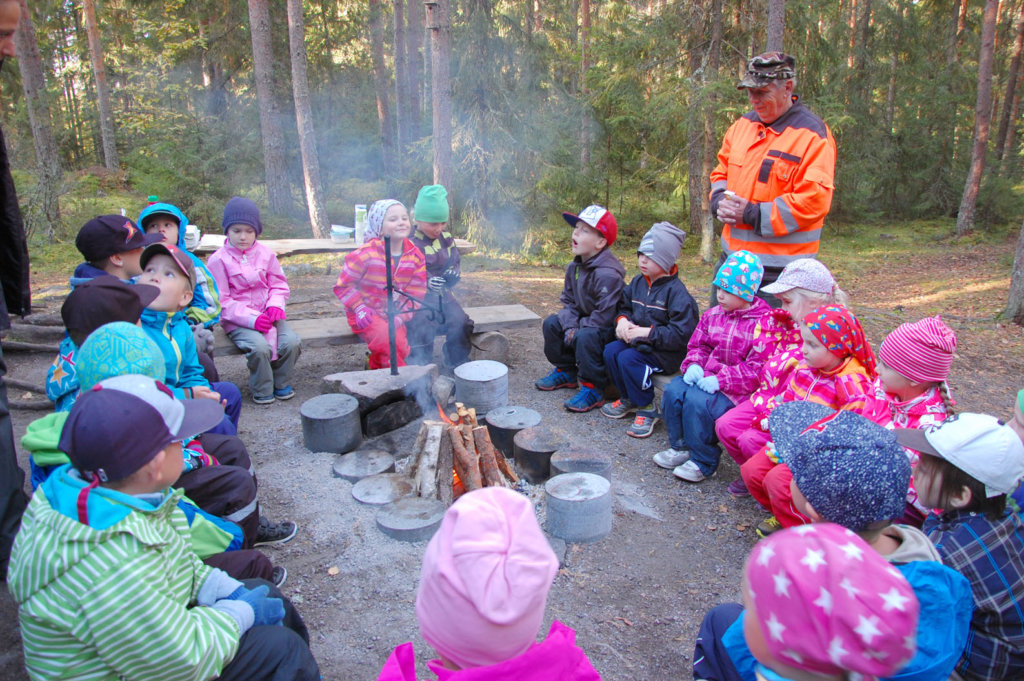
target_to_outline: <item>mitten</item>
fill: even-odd
[[[243,584],[218,568],[213,568],[201,586],[197,596],[197,603],[201,606],[209,606],[221,599],[229,597],[239,589],[244,588]]]
[[[565,329],[563,338],[565,346],[573,346],[575,341],[576,334],[579,329],[576,328]]]
[[[194,341],[198,350],[212,356],[215,339],[212,331],[200,325],[197,325],[192,328]]]
[[[691,386],[704,377],[704,372],[702,368],[695,364],[691,364],[687,369],[683,375],[683,381]]]
[[[269,587],[264,585],[252,590],[241,588],[245,591],[237,597],[230,599],[246,603],[252,608],[254,615],[254,626],[273,625],[280,625],[285,615],[283,601],[279,598],[269,597]]]
[[[275,322],[287,319],[285,311],[281,308],[273,306],[269,306],[265,311],[265,314],[270,318],[271,322]]]
[[[273,325],[272,321],[265,312],[257,317],[254,323],[254,329],[261,333],[265,333],[271,329]]]
[[[696,387],[707,393],[712,394],[718,392],[720,387],[718,379],[713,375],[709,375],[699,379],[696,383]]]
[[[430,292],[440,295],[443,291],[446,284],[446,281],[444,277],[430,277],[427,282],[427,287]]]
[[[375,313],[367,306],[363,304],[359,304],[354,308],[355,326],[355,330],[363,330],[369,327],[372,322]]]

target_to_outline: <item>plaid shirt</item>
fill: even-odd
[[[748,308],[727,313],[721,306],[712,307],[702,315],[690,339],[686,356],[680,367],[680,373],[684,373],[690,365],[696,364],[702,368],[706,375],[714,375],[718,379],[721,392],[735,404],[747,399],[758,384],[758,379],[763,363],[764,348],[756,343],[763,319],[770,312],[770,307],[761,299],[756,297]]]
[[[1019,679],[1024,675],[1024,526],[1017,514],[1007,509],[999,519],[991,520],[980,514],[954,511],[928,517],[923,528],[940,554],[944,564],[955,569],[967,578],[973,590],[975,606],[968,642],[956,670],[968,681],[989,681]]]

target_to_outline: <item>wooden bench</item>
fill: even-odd
[[[324,347],[360,343],[359,339],[347,324],[345,316],[289,320],[289,325],[302,339],[303,348]],[[479,307],[469,307],[464,310],[474,322],[474,335],[505,329],[536,325],[540,318],[537,314],[520,304]],[[241,353],[219,325],[215,331],[214,357]]]
[[[260,242],[270,248],[280,257],[297,254],[308,254],[338,252],[349,252],[357,248],[353,239],[336,242],[331,239],[292,238],[290,239],[261,239]],[[195,254],[201,256],[209,255],[220,248],[224,244],[226,237],[221,234],[203,234],[199,244],[195,250]],[[463,239],[455,239],[456,247],[461,255],[473,252],[476,248],[475,244]]]

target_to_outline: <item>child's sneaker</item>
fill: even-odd
[[[563,388],[576,389],[578,385],[575,373],[568,372],[555,367],[548,375],[540,379],[535,382],[535,387],[540,390],[545,391],[551,391]]]
[[[774,515],[761,522],[756,528],[755,531],[759,537],[764,538],[782,528],[780,523]]]
[[[730,483],[727,488],[728,493],[734,497],[739,498],[750,496],[750,492],[741,477]]]
[[[253,395],[252,400],[254,403],[262,405],[274,403],[275,399],[273,395],[261,396],[257,395]]]
[[[288,521],[284,521],[277,523],[270,521],[264,516],[260,516],[259,521],[259,526],[254,540],[252,544],[253,547],[264,545],[282,544],[291,540],[297,534],[297,526],[294,522]]]
[[[596,389],[592,385],[581,384],[577,393],[572,397],[564,401],[564,407],[570,411],[582,413],[600,407],[604,404],[603,392]]]
[[[674,476],[688,482],[694,483],[698,483],[709,477],[703,474],[698,465],[691,460],[689,460],[673,469]]]
[[[272,572],[271,581],[276,587],[280,588],[285,582],[287,578],[287,570],[282,566],[275,566]]]
[[[627,398],[620,398],[609,404],[605,404],[601,409],[602,415],[612,419],[621,419],[631,412],[636,411],[637,407]]]
[[[291,399],[296,395],[295,391],[289,386],[279,389],[274,389],[274,397],[278,400],[285,401]]]
[[[660,451],[653,456],[653,461],[660,467],[671,470],[690,460],[690,452],[686,450],[677,450],[670,448],[666,450]]]
[[[652,434],[655,426],[660,420],[656,410],[638,410],[633,422],[627,431],[627,435],[636,438],[647,438]]]

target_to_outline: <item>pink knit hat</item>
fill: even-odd
[[[558,567],[558,562],[536,519],[532,504],[525,496],[505,488],[487,487],[463,495],[448,509],[437,532],[428,544],[424,558],[416,606],[422,636],[437,652],[463,668],[493,665],[524,653],[535,640],[543,619],[547,595]]]
[[[775,532],[755,546],[746,565],[749,596],[766,645],[772,656],[786,665],[818,674],[858,673],[867,677],[889,676],[906,665],[915,654],[919,604],[913,590],[902,574],[856,534],[836,524],[818,523]]]
[[[906,323],[899,326],[884,339],[879,349],[879,355],[884,363],[900,374],[913,381],[924,383],[946,381],[956,348],[956,335],[938,316],[923,319],[914,323]]]

